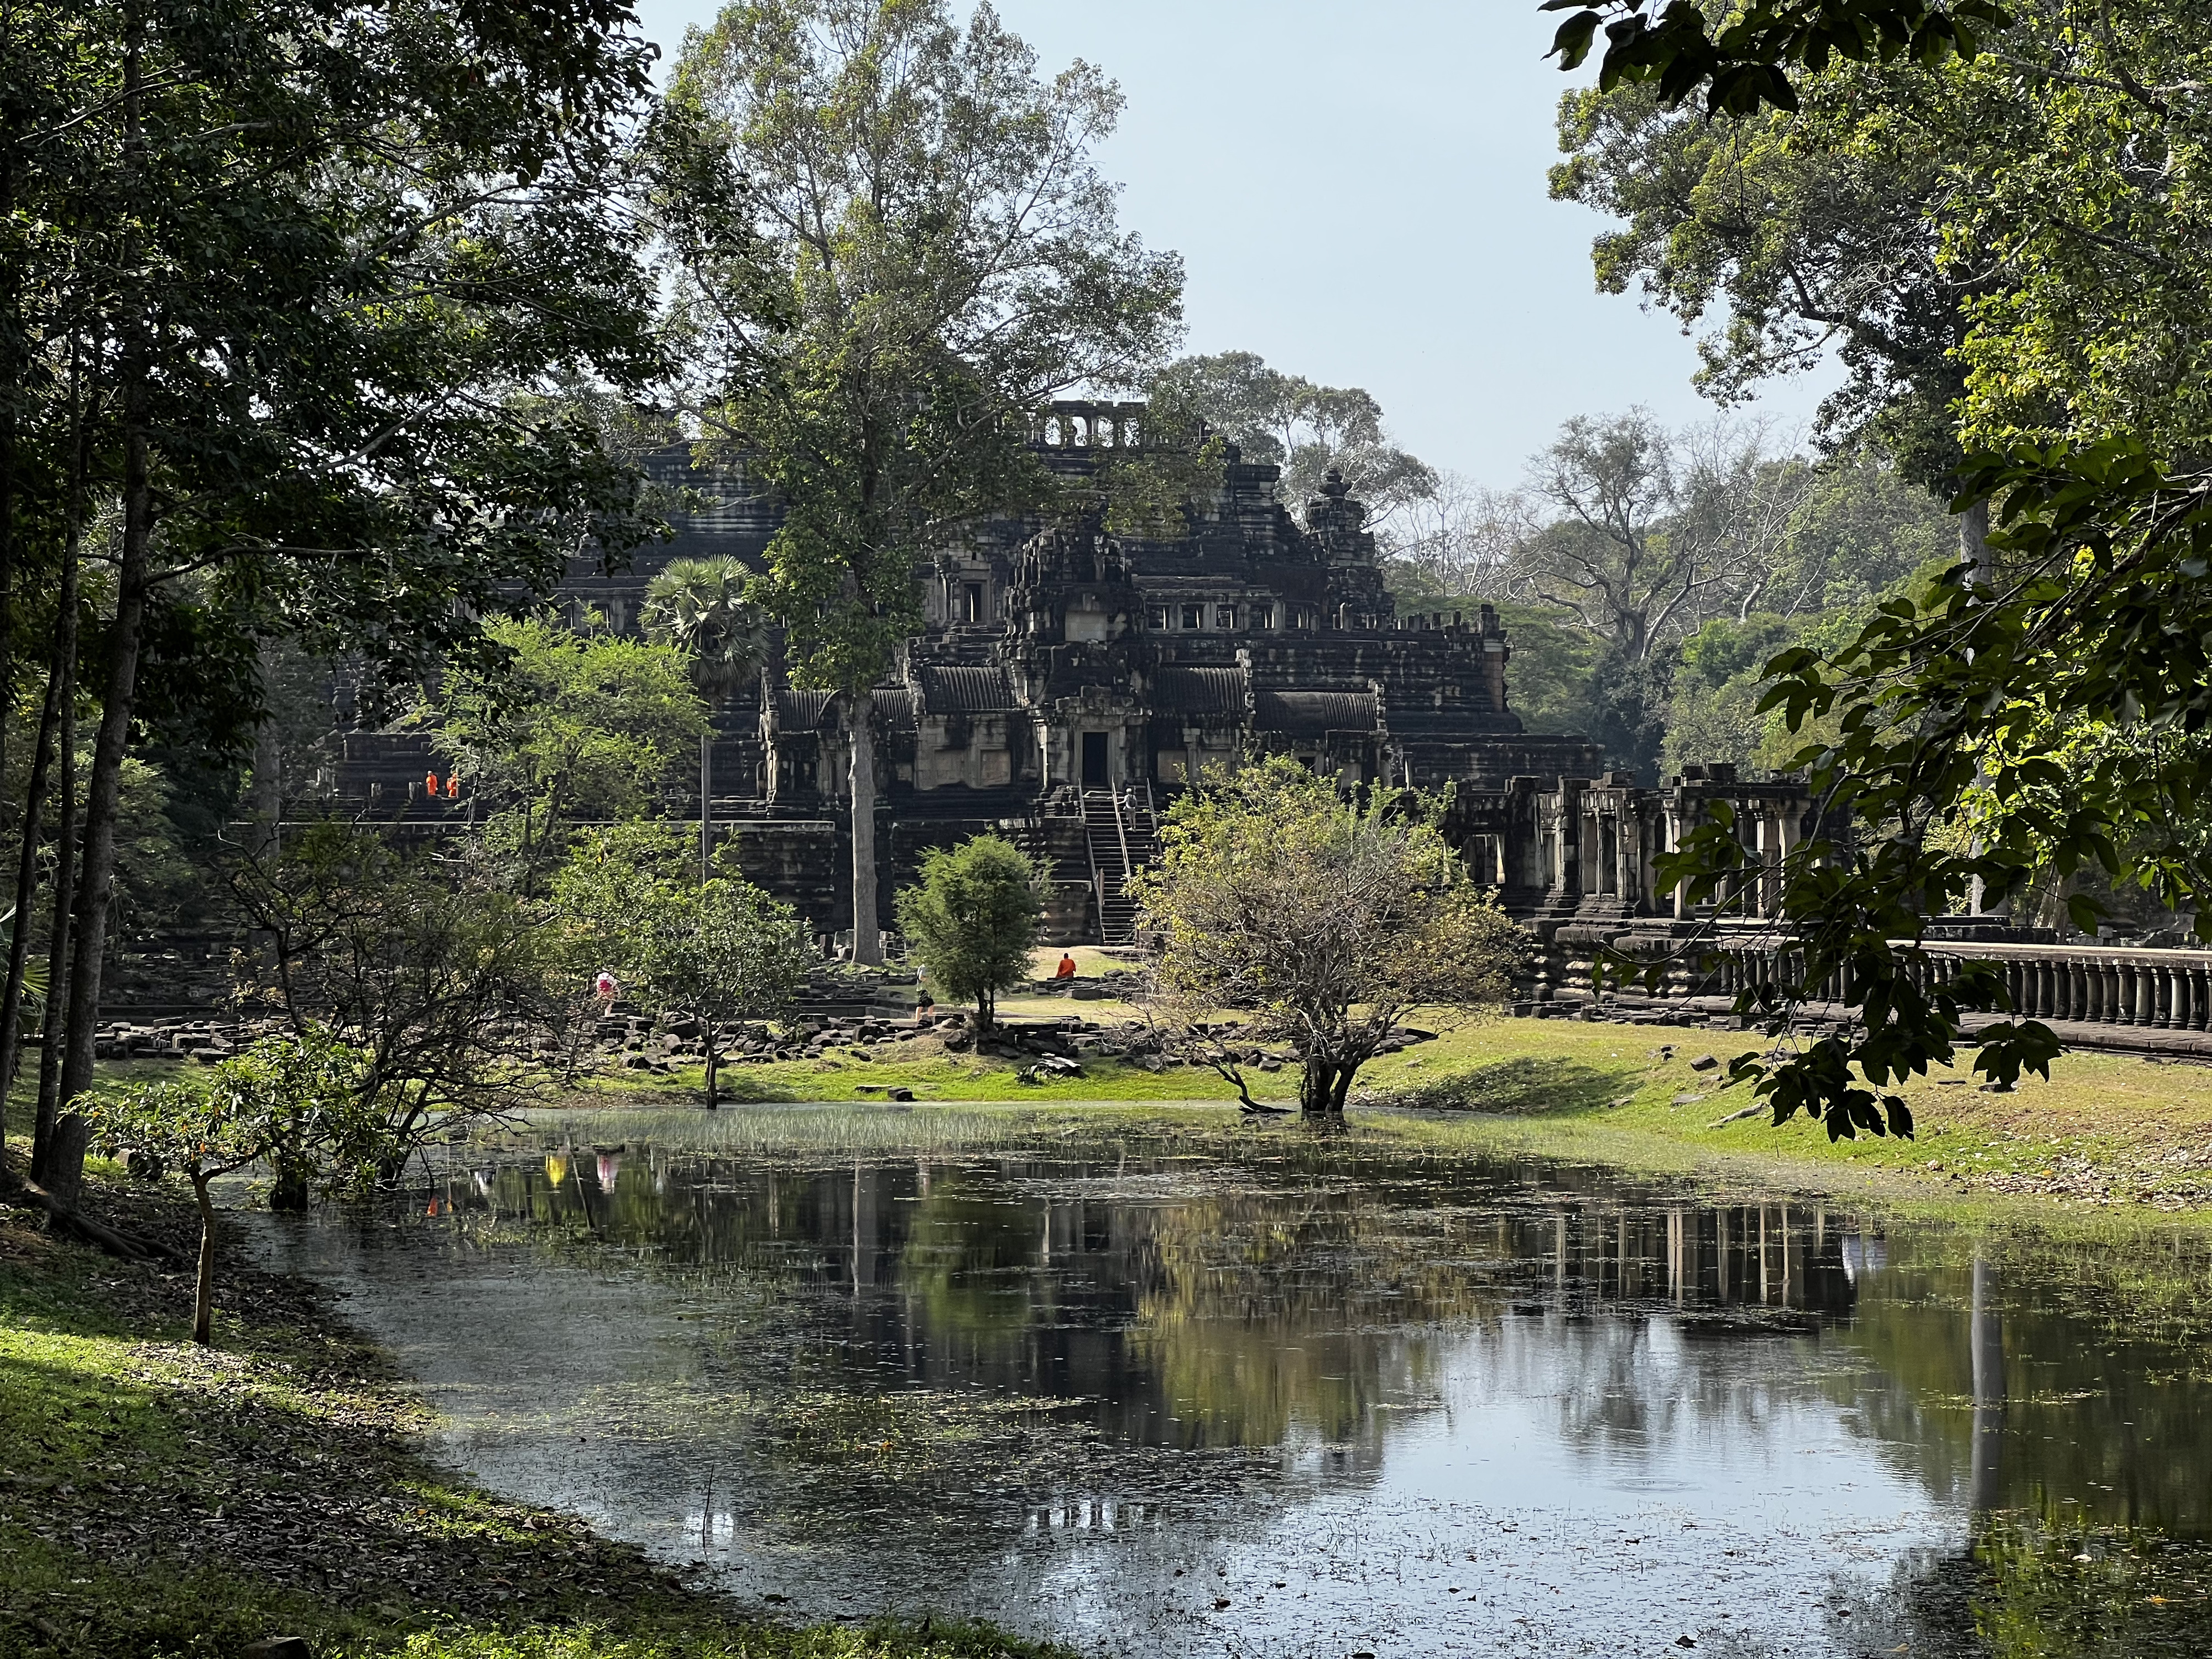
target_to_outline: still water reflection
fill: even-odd
[[[360,1320],[398,1352],[450,1421],[448,1454],[489,1486],[557,1504],[812,1617],[933,1607],[978,1614],[1104,1654],[1659,1654],[1977,1653],[2212,1651],[2197,1551],[2208,1529],[2203,1249],[2174,1237],[2072,1246],[1867,1221],[1796,1199],[1700,1195],[1595,1170],[1432,1149],[1380,1135],[1117,1133],[1104,1109],[1076,1129],[1029,1127],[998,1145],[863,1153],[678,1144],[604,1118],[468,1155],[398,1215],[264,1227],[273,1252],[349,1288]]]

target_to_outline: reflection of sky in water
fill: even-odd
[[[2106,1369],[2062,1297],[1986,1276],[1907,1231],[1875,1238],[1802,1205],[1703,1206],[1579,1171],[1394,1158],[1370,1146],[1206,1162],[1128,1145],[779,1169],[672,1152],[563,1152],[455,1175],[410,1223],[263,1224],[277,1255],[343,1284],[356,1318],[393,1348],[448,1419],[447,1455],[491,1488],[578,1510],[600,1527],[817,1616],[939,1607],[1112,1654],[1658,1653],[1686,1632],[1707,1652],[1823,1654],[1856,1647],[1831,1601],[1879,1594],[1899,1560],[1963,1545],[1972,1503],[2111,1502],[2124,1469],[2129,1516],[2201,1528],[2197,1466],[2159,1450],[2153,1412],[2193,1413],[2198,1385],[2167,1381],[2163,1401],[2076,1385]]]

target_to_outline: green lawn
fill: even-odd
[[[1832,1145],[1820,1127],[1801,1120],[1777,1129],[1762,1115],[1722,1123],[1748,1101],[1747,1089],[1723,1087],[1728,1060],[1768,1046],[1759,1036],[1556,1020],[1495,1019],[1443,1025],[1440,1039],[1370,1063],[1358,1081],[1368,1103],[1446,1107],[1480,1115],[1492,1132],[1581,1155],[1639,1164],[1656,1158],[1760,1161],[1824,1180],[1878,1176],[1932,1192],[2048,1197],[2098,1205],[2143,1204],[2167,1212],[2212,1210],[2212,1068],[2087,1053],[2062,1057],[2049,1083],[2031,1077],[2013,1094],[1983,1093],[1972,1070],[1944,1071],[1902,1089],[1918,1124],[1913,1140],[1868,1138]],[[722,1076],[727,1103],[865,1101],[906,1087],[922,1103],[1233,1102],[1234,1089],[1206,1067],[1149,1071],[1120,1059],[1085,1059],[1082,1076],[1024,1084],[1017,1062],[949,1053],[935,1037],[919,1035],[882,1048],[834,1049],[817,1060],[726,1066]],[[630,1103],[684,1109],[703,1101],[704,1068],[696,1066],[664,1074],[611,1072],[586,1079],[562,1103],[593,1109]],[[1135,1016],[1125,1004],[1016,999],[1001,1005],[1007,1018],[1081,1018],[1109,1025]],[[1255,1094],[1283,1104],[1295,1102],[1295,1073],[1288,1069],[1254,1078]],[[102,1071],[105,1075],[191,1076],[198,1068],[134,1061]],[[1700,1073],[1692,1062],[1710,1054],[1721,1066]]]
[[[2063,1056],[2049,1083],[2029,1078],[2014,1094],[1983,1093],[1968,1051],[1960,1069],[1938,1073],[1902,1089],[1917,1120],[1916,1138],[1830,1142],[1823,1128],[1801,1119],[1777,1129],[1764,1115],[1723,1122],[1750,1101],[1747,1086],[1724,1087],[1726,1063],[1737,1054],[1768,1046],[1759,1036],[1548,1020],[1498,1019],[1447,1025],[1437,1040],[1371,1062],[1359,1079],[1368,1106],[1440,1107],[1437,1121],[1563,1152],[1634,1164],[1755,1161],[1778,1178],[1819,1182],[1876,1176],[1927,1193],[2049,1197],[2099,1205],[2146,1204],[2167,1212],[2212,1210],[2212,1069],[2092,1054]],[[836,1051],[818,1060],[737,1067],[728,1073],[736,1103],[880,1099],[866,1084],[908,1086],[923,1101],[1226,1103],[1235,1091],[1209,1069],[1184,1067],[1152,1073],[1120,1060],[1085,1060],[1083,1077],[1024,1085],[1012,1062],[946,1054],[930,1038],[870,1052]],[[664,1078],[598,1079],[578,1103],[696,1103],[704,1087],[696,1067]],[[1293,1102],[1295,1075],[1287,1069],[1255,1082],[1260,1097]],[[1039,1013],[1066,1012],[1071,1006],[1046,999]],[[1072,1005],[1093,1018],[1108,1005]],[[1721,1064],[1702,1073],[1692,1063],[1708,1055]]]
[[[1505,1119],[1528,1138],[1640,1161],[1656,1143],[1692,1156],[1797,1166],[1805,1171],[1902,1177],[1930,1192],[2054,1197],[2102,1205],[2140,1203],[2170,1211],[2212,1209],[2212,1069],[2106,1054],[2069,1054],[2055,1063],[2051,1081],[2028,1078],[2014,1094],[1984,1093],[1966,1050],[1960,1066],[1910,1083],[1901,1090],[1916,1118],[1914,1139],[1870,1138],[1832,1144],[1823,1128],[1802,1118],[1777,1128],[1765,1114],[1723,1122],[1750,1103],[1748,1086],[1723,1087],[1730,1058],[1770,1046],[1760,1036],[1550,1020],[1506,1020],[1468,1025],[1362,1072],[1370,1093],[1445,1103]],[[1722,1065],[1701,1073],[1692,1063],[1708,1055]]]

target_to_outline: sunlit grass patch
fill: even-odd
[[[633,1107],[562,1110],[533,1117],[532,1131],[552,1131],[580,1143],[625,1140],[653,1143],[708,1155],[804,1155],[820,1152],[943,1155],[1035,1142],[1042,1137],[1177,1122],[1219,1122],[1225,1114],[1211,1103],[1052,1101],[886,1103],[864,1101],[769,1103],[708,1112],[641,1103]]]

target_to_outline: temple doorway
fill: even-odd
[[[1106,787],[1109,786],[1108,734],[1102,732],[1086,732],[1081,734],[1081,763],[1082,783],[1085,787]]]

